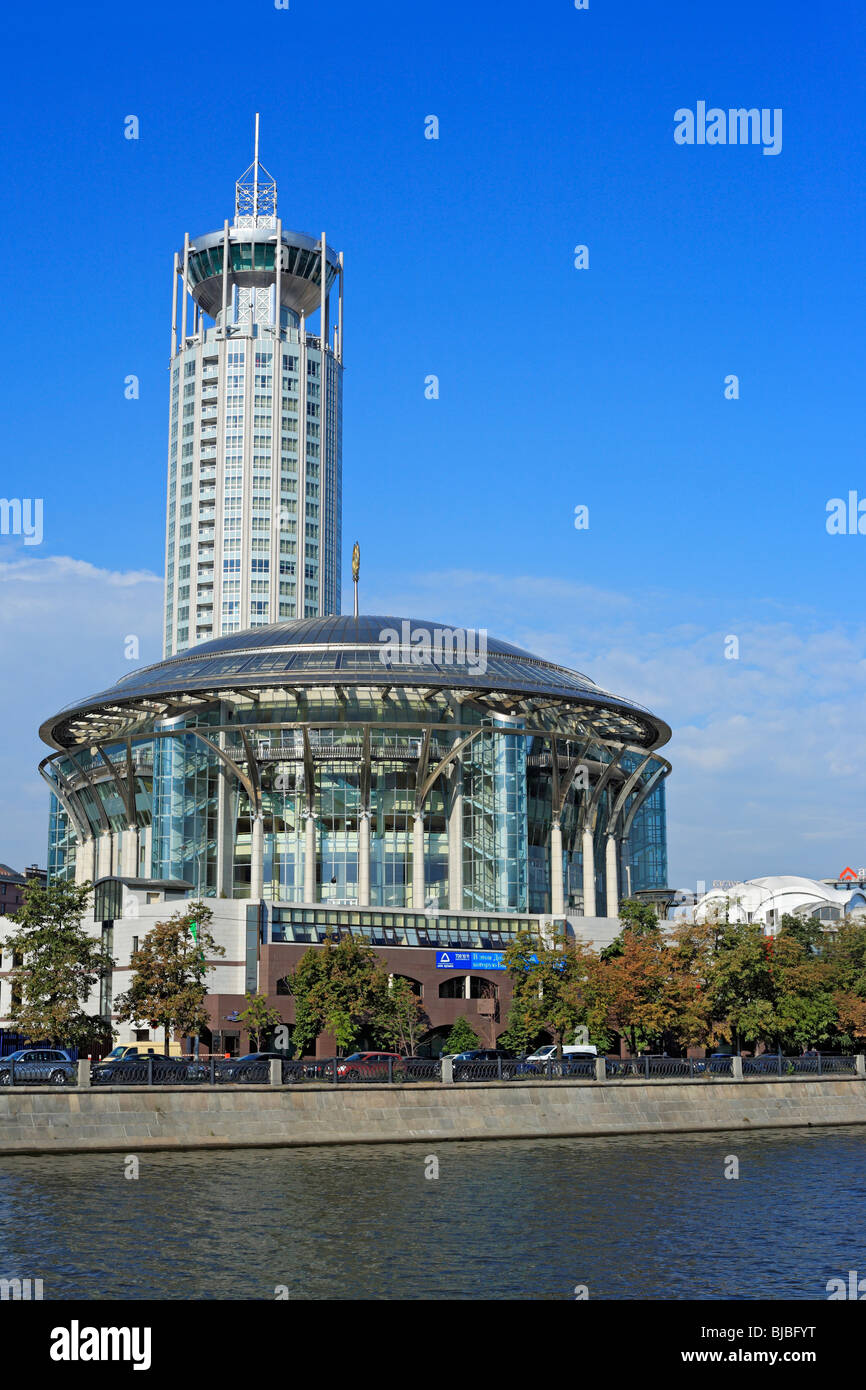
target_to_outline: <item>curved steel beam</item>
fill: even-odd
[[[422,745],[416,769],[415,801],[414,805],[415,815],[422,811],[426,795],[424,788],[424,781],[429,759],[429,752],[431,737],[431,729],[428,725],[424,731]]]
[[[460,756],[463,750],[467,747],[481,734],[489,730],[477,728],[468,736],[455,742],[448,752],[433,768],[426,778],[421,788],[422,803],[425,800],[433,784],[447,767]]]
[[[66,782],[58,768],[54,767],[55,773],[63,784],[62,790],[52,779],[44,769],[46,764],[51,763],[54,757],[62,756],[58,752],[45,758],[39,763],[37,771],[63,806],[73,825],[79,842],[91,835],[89,821],[77,795]],[[73,806],[73,801],[77,802],[79,807],[77,812]]]
[[[130,797],[117,771],[102,745],[97,743],[98,753],[109,770],[116,786],[119,797],[126,810],[127,827],[131,829],[137,828],[135,821],[135,807],[131,804]],[[128,752],[128,740],[127,742],[127,754]]]
[[[99,819],[103,830],[111,831],[110,823],[103,804],[95,785],[88,774],[70,750],[66,750],[65,754],[78,770],[91,790],[96,806]],[[95,746],[99,746],[98,741]]]
[[[652,775],[638,792],[623,821],[622,839],[628,839],[637,810],[643,805],[655,789],[658,784],[671,770],[671,764],[664,759],[660,766]]]
[[[639,780],[644,770],[654,755],[649,753],[627,779],[618,796],[609,815],[606,830],[607,835],[615,834],[616,825],[621,811],[628,797]]]
[[[606,766],[598,780],[591,796],[586,799],[580,821],[581,833],[586,828],[594,833],[601,794],[626,751],[626,746],[622,745]]]

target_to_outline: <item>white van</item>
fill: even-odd
[[[597,1046],[589,1044],[564,1045],[562,1049],[563,1058],[579,1059],[584,1058],[595,1058],[597,1054]],[[550,1059],[556,1060],[557,1052],[555,1043],[541,1047],[525,1059],[529,1062],[545,1062]]]

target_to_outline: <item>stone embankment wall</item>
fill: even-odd
[[[257,1086],[68,1089],[16,1088],[0,1090],[0,1154],[232,1147],[247,1147],[491,1139],[518,1139],[703,1132],[866,1123],[866,1079],[853,1077],[816,1080],[712,1080],[496,1082],[443,1085],[438,1083]]]

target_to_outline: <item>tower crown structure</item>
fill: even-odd
[[[185,241],[174,257],[166,558],[165,656],[241,628],[284,620],[340,613],[343,259],[326,241],[283,228],[277,209],[277,183],[259,159],[259,121],[256,115],[254,159],[235,184],[235,218],[217,229]],[[331,292],[337,293],[337,323],[330,325]],[[317,333],[308,332],[307,320],[315,316]]]

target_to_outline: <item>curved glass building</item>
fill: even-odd
[[[53,791],[50,874],[92,880],[113,875],[175,883],[198,895],[291,904],[472,913],[616,916],[620,897],[666,885],[664,779],[670,767],[660,750],[671,735],[666,724],[639,706],[598,688],[589,678],[480,633],[391,616],[329,617],[274,624],[223,637],[128,675],[108,690],[68,708],[44,724],[41,737],[55,750],[40,766]]]

